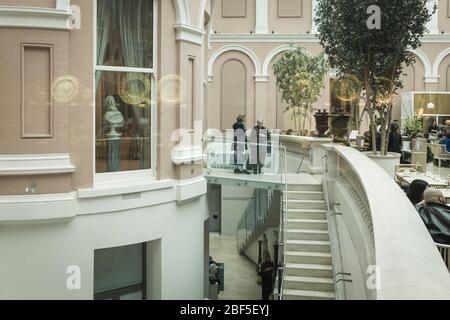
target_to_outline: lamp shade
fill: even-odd
[[[427,109],[434,109],[435,108],[435,104],[431,102],[427,104]]]

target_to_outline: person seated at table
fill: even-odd
[[[433,119],[431,124],[429,128],[428,129],[428,133],[435,133],[439,131],[439,127],[436,120],[434,119]]]
[[[408,189],[407,196],[413,205],[415,206],[424,200],[424,191],[428,188],[429,184],[426,181],[419,179],[412,181]]]
[[[419,214],[426,226],[432,237],[434,242],[446,245],[450,245],[450,208],[446,204],[446,199],[440,190],[432,188],[428,188],[424,193],[424,205],[418,209]]]
[[[441,138],[440,138],[438,143],[441,144],[446,145],[449,135],[448,131],[444,136],[443,134]]]

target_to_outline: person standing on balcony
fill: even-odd
[[[234,138],[233,147],[234,157],[233,161],[235,169],[234,168],[234,173],[240,173],[251,174],[248,170],[244,168],[245,159],[245,155],[247,147],[247,141],[245,119],[245,114],[239,114],[236,121],[233,125],[234,134]]]
[[[250,161],[249,161],[253,169],[254,174],[261,174],[262,168],[265,162],[267,154],[271,153],[270,145],[271,139],[269,130],[265,127],[262,119],[258,119],[256,126],[252,130],[250,137],[250,148],[251,150]]]

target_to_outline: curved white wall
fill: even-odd
[[[150,290],[157,293],[153,298],[172,299],[204,299],[205,244],[207,246],[209,239],[205,239],[204,224],[209,215],[205,196],[180,202],[175,201],[175,187],[144,192],[141,199],[124,199],[122,195],[78,199],[73,205],[78,215],[73,219],[46,223],[26,223],[11,225],[0,225],[0,254],[2,263],[0,263],[0,299],[93,299],[93,286],[94,250],[157,240],[161,240],[160,275],[152,264],[157,257],[147,256],[148,272],[156,272],[155,277],[161,284],[149,281]],[[71,264],[81,267],[81,290],[67,290],[66,283],[68,276],[65,271]],[[120,209],[120,202],[135,203],[134,208]],[[147,199],[154,199],[152,203]]]

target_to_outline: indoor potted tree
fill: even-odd
[[[292,49],[283,54],[273,65],[273,70],[276,77],[278,86],[282,94],[282,98],[288,105],[285,111],[291,112],[295,130],[298,133],[305,133],[306,120],[310,118],[313,104],[317,101],[324,86],[324,78],[329,66],[323,53],[313,57],[306,49],[300,47],[292,46]]]
[[[381,142],[377,152],[376,138],[372,139],[372,157],[377,162],[388,162],[380,165],[389,173],[393,172],[393,168],[399,161],[399,155],[390,157],[387,151],[392,113],[392,99],[403,86],[401,78],[403,69],[415,62],[414,54],[410,51],[417,48],[421,45],[421,39],[426,31],[426,24],[431,18],[432,13],[427,8],[427,0],[398,1],[386,0],[379,0],[375,2],[371,0],[318,0],[317,4],[315,20],[318,30],[318,36],[331,65],[341,76],[352,75],[358,79],[363,90],[362,97],[365,101],[365,112],[369,114],[371,129],[371,137],[377,137],[377,118],[380,125]],[[372,15],[367,13],[369,8],[374,10]]]

